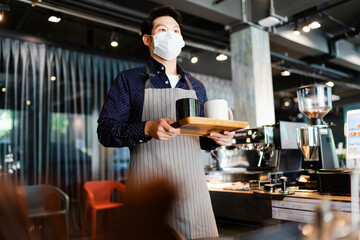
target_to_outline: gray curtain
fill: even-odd
[[[22,184],[33,185],[45,183],[55,185],[63,189],[73,198],[78,198],[82,184],[87,180],[110,179],[119,181],[124,180],[128,164],[129,154],[128,149],[113,149],[103,148],[98,142],[96,133],[97,119],[107,93],[118,72],[141,64],[135,62],[82,53],[47,45],[28,42],[0,37],[0,160],[1,173],[7,174]]]

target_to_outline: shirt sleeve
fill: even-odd
[[[131,112],[130,89],[123,74],[121,73],[114,82],[111,87],[101,111],[98,121],[98,126],[97,130],[98,138],[101,144],[106,147],[133,147],[140,143],[148,142],[152,137],[146,137],[144,131],[146,122],[129,122]]]

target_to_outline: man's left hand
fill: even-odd
[[[227,145],[231,140],[234,136],[235,135],[235,131],[230,132],[226,131],[222,132],[224,133],[211,133],[207,136],[210,138],[214,140],[218,145],[223,146]]]

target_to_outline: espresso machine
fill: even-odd
[[[276,124],[253,128],[239,130],[235,132],[235,136],[232,140],[231,144],[219,148],[211,152],[214,159],[214,167],[211,174],[219,177],[217,180],[225,182],[233,182],[237,181],[246,182],[256,181],[267,182],[277,179],[285,175],[292,181],[300,175],[302,155],[297,146],[296,129],[307,124],[303,123],[298,123],[281,121]]]
[[[338,159],[336,153],[333,135],[329,125],[323,119],[332,108],[332,96],[331,87],[324,85],[307,85],[309,86],[304,86],[297,89],[297,94],[299,109],[308,119],[308,125],[297,129],[297,136],[298,146],[304,157],[302,164],[302,169],[311,173],[320,169],[334,169],[339,167]]]

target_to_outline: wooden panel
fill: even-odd
[[[331,200],[331,209],[335,211],[341,211],[343,215],[350,215],[351,209],[351,198],[347,196],[332,196],[322,195],[318,193],[298,193],[298,192],[290,197],[285,197],[283,201],[272,200],[272,218],[276,219],[292,221],[306,223],[312,223],[315,219],[316,215],[316,211],[322,203],[324,199]]]
[[[271,225],[280,223],[280,221],[272,219],[271,203],[271,199],[266,199],[257,197],[252,194],[248,192],[241,193],[234,191],[220,191],[210,190],[210,194],[214,213],[217,218],[224,218],[251,222]]]
[[[245,128],[248,124],[247,122],[238,121],[222,120],[208,118],[202,117],[189,117],[182,119],[171,125],[176,128],[181,127],[181,135],[207,136],[209,133],[214,132],[232,131],[241,129]]]

